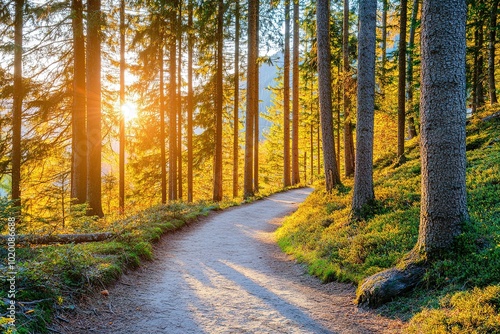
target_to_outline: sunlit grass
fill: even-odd
[[[420,205],[420,168],[418,138],[406,143],[408,161],[399,167],[394,164],[395,155],[389,153],[376,159],[374,174],[376,201],[370,212],[365,212],[365,220],[353,222],[350,218],[352,191],[352,180],[344,180],[344,187],[328,195],[323,192],[324,186],[320,185],[295,214],[288,218],[276,233],[282,249],[308,265],[310,272],[325,281],[339,280],[357,283],[366,277],[396,264],[416,243],[418,232]],[[466,321],[460,318],[471,318],[476,311],[467,300],[475,300],[495,289],[500,283],[500,121],[496,119],[489,122],[480,121],[489,111],[485,111],[470,120],[467,132],[468,162],[467,175],[468,204],[470,220],[457,240],[454,248],[441,260],[435,262],[429,270],[422,285],[409,295],[400,297],[378,310],[384,314],[408,320],[417,314],[412,322],[414,333],[473,333],[470,326],[476,323],[478,333],[487,328],[491,332],[498,332],[498,327],[482,327],[485,319],[498,317],[498,310],[488,309],[482,319]],[[445,320],[451,313],[455,316],[447,326]],[[461,292],[471,290],[467,295]],[[451,299],[453,303],[442,302]]]

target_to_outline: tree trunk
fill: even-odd
[[[331,70],[331,54],[330,45],[329,22],[330,15],[329,0],[318,0],[316,4],[317,26],[317,40],[319,96],[322,136],[324,168],[327,192],[331,192],[336,185],[340,184],[340,179],[337,168],[334,139],[333,126],[332,103]]]
[[[253,107],[255,111],[254,116],[255,116],[254,123],[254,170],[253,174],[254,188],[254,192],[257,193],[259,192],[259,141],[260,137],[259,122],[260,118],[259,105],[259,65],[256,59],[256,69],[254,74],[255,78],[255,87],[253,91],[254,97],[253,101],[254,105]],[[259,5],[259,1],[257,1],[257,5],[256,13],[257,17],[256,24],[255,45],[256,50],[255,52],[257,60],[259,56],[259,18],[260,12]]]
[[[245,135],[245,155],[244,178],[244,197],[247,198],[254,195],[253,171],[254,143],[254,124],[256,111],[254,110],[256,94],[254,92],[257,86],[256,84],[257,60],[258,49],[257,42],[258,0],[248,0],[248,54],[247,77],[247,93]]]
[[[404,162],[405,134],[406,104],[406,53],[406,36],[407,14],[407,0],[401,0],[400,27],[400,33],[398,53],[399,53],[398,62],[398,134],[398,138],[397,155],[400,162]]]
[[[414,120],[415,108],[413,100],[413,58],[415,46],[415,34],[417,22],[417,18],[419,5],[419,0],[414,0],[413,3],[411,19],[409,39],[409,51],[407,55],[407,99],[408,107],[407,109],[409,114],[408,123],[408,137],[411,139],[417,136],[417,133]]]
[[[188,77],[187,116],[187,147],[188,161],[187,172],[188,202],[193,202],[193,113],[194,109],[193,96],[193,60],[194,38],[192,30],[193,28],[193,0],[189,0],[188,5]]]
[[[239,47],[240,39],[240,7],[239,0],[235,0],[235,49],[234,67],[235,65],[234,74],[234,95],[233,118],[233,198],[236,198],[238,195],[238,183],[239,174],[238,176],[239,162],[239,75],[239,71],[240,45]]]
[[[13,99],[13,109],[12,124],[13,128],[12,147],[12,200],[17,208],[15,213],[20,216],[21,212],[21,189],[20,185],[21,181],[21,138],[22,118],[23,92],[23,72],[22,64],[23,44],[24,0],[16,0],[15,5],[15,19],[14,23],[15,27],[14,38],[15,47],[14,52],[14,76]]]
[[[177,112],[178,116],[177,123],[177,149],[178,171],[178,199],[181,200],[183,199],[183,167],[182,144],[182,128],[183,124],[182,105],[182,78],[181,74],[182,64],[182,1],[180,1],[179,6],[177,35],[178,43],[178,55],[177,78],[178,82],[177,89]]]
[[[497,17],[498,6],[499,0],[494,0],[492,6],[490,16],[489,46],[488,69],[488,78],[490,101],[491,105],[498,103],[496,91],[495,70],[495,63],[496,41]]]
[[[337,169],[340,174],[340,161],[341,159],[340,154],[341,150],[340,145],[341,137],[340,132],[341,134],[341,112],[342,96],[342,92],[341,90],[342,88],[339,82],[337,84],[337,101],[336,105],[337,113],[337,138],[336,145],[337,143],[336,151],[336,155]],[[338,72],[340,76],[341,71],[340,68],[340,64],[339,66]]]
[[[125,28],[125,0],[121,0],[120,3],[120,113],[120,136],[119,159],[119,210],[120,214],[124,214],[125,201],[125,122],[123,112],[123,108],[125,101]]]
[[[283,137],[284,159],[284,187],[287,187],[291,185],[290,172],[290,0],[285,0],[285,25],[284,48],[284,84],[283,95],[284,99],[283,104]]]
[[[298,0],[293,0],[293,60],[292,64],[293,80],[292,85],[293,89],[292,104],[292,184],[296,185],[300,183],[299,162],[299,33],[300,35],[299,26],[299,4]]]
[[[345,166],[345,174],[347,178],[353,175],[355,167],[354,165],[355,161],[353,135],[350,112],[351,106],[351,92],[353,85],[350,68],[349,59],[349,0],[344,0],[343,36],[343,55],[344,77],[344,92],[343,96],[344,106],[344,148],[345,152],[344,156]]]
[[[479,13],[476,13],[477,17],[474,28],[474,51],[473,64],[474,68],[473,72],[472,101],[473,99],[472,108],[472,113],[476,113],[477,109],[484,105],[484,100],[482,84],[483,72],[483,58],[482,54],[483,40],[483,24],[482,20],[483,16],[483,11],[479,9]],[[481,0],[477,5],[482,6]]]
[[[94,216],[103,217],[101,197],[101,149],[102,145],[101,128],[101,0],[88,0],[87,49],[87,132],[88,149],[87,170],[87,201],[89,205],[87,213],[90,216]]]
[[[466,6],[464,0],[445,0],[436,5],[433,1],[424,2],[422,20],[422,78],[421,117],[422,131],[421,135],[422,185],[421,215],[419,237],[417,248],[427,254],[429,258],[440,251],[451,246],[455,238],[461,231],[461,224],[468,216],[467,211],[465,177],[466,167],[465,144],[466,99],[465,56],[466,45],[465,34]]]
[[[72,171],[71,194],[72,204],[82,204],[86,202],[87,170],[87,149],[86,126],[86,94],[85,77],[86,73],[85,60],[85,40],[83,24],[83,5],[82,0],[72,0],[72,14],[73,46],[74,58],[73,63],[74,67],[73,88],[72,121]]]
[[[382,11],[382,25],[381,30],[382,28],[381,39],[382,37],[381,46],[381,79],[380,77],[382,95],[384,94],[384,90],[386,82],[386,73],[387,51],[387,21],[389,5],[389,0],[383,0]]]
[[[177,91],[176,86],[177,78],[177,70],[176,72],[177,62],[176,58],[177,50],[177,41],[176,36],[173,32],[177,31],[177,14],[176,9],[177,5],[177,1],[173,1],[171,4],[170,23],[170,45],[169,56],[170,54],[169,67],[169,72],[170,76],[169,83],[169,108],[170,106],[169,115],[169,200],[177,200],[177,154],[177,102]]]
[[[373,145],[375,89],[375,58],[376,36],[376,14],[377,0],[360,0],[359,5],[358,60],[357,111],[357,128],[355,176],[352,208],[356,214],[366,205],[374,200],[373,179]]]
[[[481,21],[479,26],[478,55],[477,69],[478,71],[478,82],[476,86],[477,92],[477,99],[478,107],[482,107],[485,105],[484,78],[484,55],[483,51],[484,41],[484,36],[483,21]],[[481,13],[481,17],[484,15]]]
[[[161,203],[166,205],[167,199],[166,162],[166,148],[165,125],[165,98],[164,94],[165,90],[164,71],[164,54],[163,50],[164,46],[164,37],[161,31],[160,34],[158,49],[159,71],[159,99],[160,121],[160,153],[161,175],[161,190],[162,198]]]
[[[466,100],[466,80],[465,71],[466,49],[465,28],[467,8],[465,0],[442,0],[438,2],[430,0],[424,0],[423,5],[421,43],[422,47],[421,94],[421,127],[422,193],[419,236],[416,247],[397,268],[389,269],[366,279],[360,286],[357,293],[357,304],[376,306],[412,288],[419,283],[425,272],[425,261],[433,261],[445,250],[449,250],[456,236],[460,234],[463,221],[468,219],[466,199],[465,174],[466,168],[465,142]]]
[[[219,0],[218,3],[217,37],[217,68],[216,91],[216,127],[215,148],[214,171],[214,179],[213,200],[217,202],[222,200],[223,193],[222,174],[222,126],[223,92],[223,29],[224,7],[223,0]]]

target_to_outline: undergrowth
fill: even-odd
[[[211,210],[220,209],[220,206],[207,203],[190,204],[182,203],[173,203],[168,205],[161,205],[150,208],[124,219],[113,222],[108,229],[116,233],[116,237],[108,241],[89,243],[17,248],[16,253],[17,270],[16,285],[17,292],[15,296],[17,309],[16,318],[17,333],[46,333],[55,311],[74,308],[79,299],[87,292],[97,289],[103,289],[118,278],[125,270],[139,266],[141,261],[153,259],[153,243],[159,240],[164,233],[177,229],[201,216],[207,215]],[[7,332],[6,318],[9,286],[3,279],[0,294],[0,326]],[[1,258],[7,258],[6,250],[4,246],[0,251]],[[0,266],[0,275],[4,277],[7,266]],[[236,204],[228,202],[223,206],[230,206]]]
[[[428,271],[422,284],[410,294],[399,297],[378,310],[383,314],[405,320],[411,319],[409,327],[414,333],[499,333],[500,267],[500,119],[496,118],[487,122],[480,120],[493,111],[485,111],[470,120],[467,129],[467,185],[470,220],[463,228],[463,232],[457,239],[455,245],[442,260],[434,262]],[[391,154],[374,161],[374,173],[376,201],[361,214],[365,218],[355,222],[351,218],[352,180],[345,180],[343,187],[330,194],[325,194],[323,185],[318,184],[317,189],[301,206],[299,210],[285,220],[283,226],[276,232],[278,241],[283,250],[308,265],[309,272],[327,282],[335,280],[356,283],[373,274],[397,264],[413,247],[417,241],[420,209],[420,168],[418,138],[406,142],[406,162],[400,165],[396,164],[396,156]],[[474,307],[481,300],[481,306]]]

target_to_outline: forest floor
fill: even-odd
[[[307,274],[305,266],[296,262],[289,256],[281,252],[275,241],[274,232],[281,222],[283,217],[293,212],[313,190],[306,188],[277,194],[256,202],[215,213],[197,223],[165,236],[154,247],[154,260],[122,276],[109,291],[109,297],[98,294],[91,296],[73,312],[59,315],[52,328],[61,333],[283,333],[399,333],[403,326],[403,322],[380,316],[377,312],[358,309],[353,303],[355,292],[354,285],[334,282],[325,284]]]

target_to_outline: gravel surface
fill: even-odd
[[[336,283],[323,284],[317,279],[309,276],[303,266],[281,252],[275,241],[273,233],[285,215],[292,213],[313,190],[306,188],[281,193],[253,203],[225,210],[172,234],[165,236],[155,247],[155,260],[122,277],[114,287],[110,288],[108,297],[96,295],[89,298],[89,302],[67,320],[57,322],[54,328],[61,333],[170,333],[174,334],[201,333],[400,333],[403,323],[385,318],[372,311],[359,310],[353,303],[355,289],[352,285]]]

